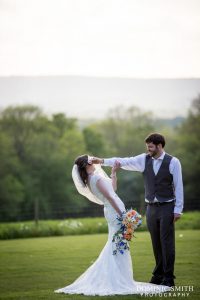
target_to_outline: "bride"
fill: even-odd
[[[113,234],[120,228],[119,221],[115,218],[121,215],[125,210],[124,204],[115,192],[117,187],[116,171],[119,167],[117,161],[112,170],[111,178],[110,179],[100,166],[92,163],[92,158],[87,155],[82,155],[75,160],[75,164],[72,171],[72,177],[78,192],[88,198],[89,200],[104,206],[104,215],[108,223],[108,240],[102,251],[96,261],[77,279],[71,284],[65,287],[55,290],[55,293],[76,294],[81,294],[95,296],[116,295],[139,294],[158,293],[170,291],[170,288],[166,286],[152,284],[134,281],[133,276],[131,255],[128,249],[122,254],[113,255],[113,250],[114,244],[112,241]]]

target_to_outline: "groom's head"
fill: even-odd
[[[153,133],[146,137],[145,141],[148,153],[153,157],[159,156],[163,150],[163,149],[165,145],[165,140],[164,136],[158,133]]]

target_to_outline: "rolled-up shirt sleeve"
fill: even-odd
[[[183,209],[184,201],[183,185],[182,174],[182,170],[180,161],[176,158],[174,156],[173,161],[173,168],[172,172],[173,178],[173,182],[175,191],[175,195],[176,201],[174,209],[174,213],[181,214]]]
[[[126,170],[133,171],[143,172],[145,167],[145,160],[146,154],[145,153],[132,157],[128,157],[124,158],[116,157],[104,159],[103,167],[104,166],[108,166],[112,167],[116,161],[120,162],[121,166],[121,168]]]

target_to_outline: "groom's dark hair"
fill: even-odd
[[[158,133],[151,133],[153,134],[148,135],[145,140],[146,143],[152,143],[156,145],[161,144],[164,149],[165,144],[165,140],[164,136]]]

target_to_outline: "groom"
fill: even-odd
[[[116,160],[120,163],[120,167],[126,170],[133,171],[137,171],[143,173],[145,190],[145,202],[147,203],[146,216],[147,226],[151,236],[154,255],[156,263],[150,283],[166,285],[167,286],[174,286],[175,239],[174,224],[181,216],[183,208],[183,187],[181,165],[178,159],[164,152],[165,142],[165,138],[161,134],[153,133],[148,136],[145,140],[148,154],[144,153],[134,157],[122,158],[117,157],[108,159],[94,158],[92,163],[100,163],[106,166],[113,166]]]

